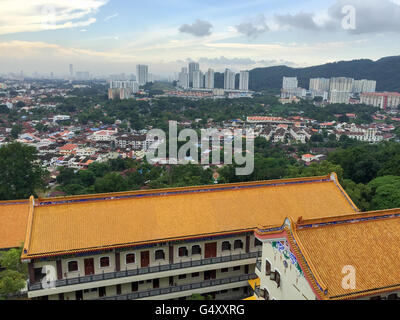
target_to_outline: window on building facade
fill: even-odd
[[[155,253],[155,260],[163,260],[165,259],[165,255],[164,250],[157,250]]]
[[[271,275],[271,265],[269,261],[267,259],[266,261],[266,270],[265,274],[268,276]]]
[[[178,278],[181,279],[186,279],[186,274],[182,274],[184,275],[179,275]]]
[[[134,282],[131,284],[131,288],[132,292],[134,292],[138,291],[139,284],[138,282]]]
[[[268,290],[264,288],[265,289],[260,290],[260,296],[266,300],[269,300],[269,294]]]
[[[179,250],[179,257],[188,256],[188,249],[185,247],[180,247]]]
[[[224,268],[220,270],[222,271],[220,272],[225,273],[229,271],[229,268]]]
[[[280,286],[280,282],[281,278],[280,280],[280,275],[278,271],[275,271],[275,281],[277,285],[278,289]]]
[[[227,251],[231,250],[231,243],[228,241],[224,241],[222,244],[222,251]]]
[[[391,294],[389,295],[388,295],[387,299],[390,300],[398,300],[398,298],[397,294]]]
[[[68,272],[73,272],[78,271],[78,262],[76,261],[71,261],[69,262],[68,263]]]
[[[262,242],[256,238],[255,238],[254,242],[254,246],[257,247],[258,246],[262,246]]]
[[[233,271],[237,271],[241,270],[241,266],[235,266],[234,268],[233,266]]]
[[[200,273],[198,272],[194,273],[192,273],[192,277],[199,277],[200,275]]]
[[[105,297],[106,295],[106,287],[100,287],[99,290],[99,297]]]
[[[235,240],[234,243],[234,247],[235,251],[237,249],[243,249],[243,241],[239,240]]]
[[[192,255],[201,254],[201,247],[199,245],[196,245],[192,246]]]
[[[127,254],[126,257],[126,264],[134,264],[135,262],[135,254]]]
[[[100,258],[100,267],[102,268],[111,266],[110,265],[110,261],[109,257],[104,257]]]

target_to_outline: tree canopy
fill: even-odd
[[[32,195],[36,195],[36,190],[45,187],[45,182],[46,172],[37,162],[37,152],[35,148],[17,142],[13,142],[0,148],[0,200],[23,199],[27,199]]]

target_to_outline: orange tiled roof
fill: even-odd
[[[26,199],[25,201],[4,201],[0,202],[0,249],[6,249],[11,248],[18,247],[24,242],[27,224],[28,215],[29,207],[29,203]]]
[[[304,220],[300,217],[295,224],[291,218],[280,228],[259,228],[255,233],[261,237],[271,235],[284,231],[294,253],[307,279],[317,295],[322,299],[351,299],[376,295],[389,291],[400,291],[400,261],[398,251],[400,244],[400,209],[387,210]],[[355,289],[347,289],[342,287],[342,279],[348,274],[348,270],[342,273],[344,266],[353,266],[356,274]]]
[[[353,298],[357,296],[370,295],[389,290],[400,289],[400,261],[398,251],[400,244],[400,209],[364,213],[345,217],[323,219],[316,221],[304,221],[297,225],[293,235],[297,242],[310,267],[313,274],[317,276],[326,289],[326,293],[321,296],[325,299],[340,299]],[[341,273],[344,266],[354,266],[356,273],[356,289],[342,289],[342,280],[346,273]]]
[[[267,221],[272,224],[280,225],[286,215],[301,216],[308,218],[349,213],[358,210],[337,182],[336,174],[330,176],[233,184],[223,185],[142,191],[64,198],[40,199],[35,203],[28,229],[24,258],[45,256],[135,245],[147,243],[237,232],[252,231],[259,225]]]

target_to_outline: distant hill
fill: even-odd
[[[312,78],[322,77],[326,78],[343,76],[358,79],[368,79],[377,81],[377,91],[396,91],[400,92],[400,56],[392,56],[373,61],[368,59],[364,59],[348,61],[343,61],[316,66],[303,68],[293,68],[285,66],[277,66],[262,68],[257,68],[250,71],[250,90],[260,91],[270,89],[281,89],[282,83],[283,76],[297,76],[299,82],[299,86],[308,89],[309,87],[309,79]],[[215,86],[218,88],[223,88],[223,73],[215,73]],[[238,75],[236,81],[238,84]]]

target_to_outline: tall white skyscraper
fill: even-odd
[[[189,78],[188,69],[184,67],[179,74],[178,86],[184,89],[188,89],[189,87]]]
[[[297,77],[283,77],[283,80],[282,89],[293,89],[298,87],[298,82]]]
[[[338,91],[347,92],[353,92],[354,80],[353,78],[339,77],[334,77],[330,79],[330,91],[334,91],[334,90]]]
[[[360,80],[356,80],[354,81],[353,92],[355,93],[374,92],[376,91],[376,81],[372,80],[369,80],[364,79]]]
[[[226,69],[224,75],[224,89],[227,90],[234,90],[235,88],[235,73],[229,69]]]
[[[149,83],[148,74],[148,66],[146,65],[137,65],[136,70],[136,76],[138,83],[140,86],[145,85],[148,81]]]
[[[314,79],[310,79],[309,90],[312,91],[329,91],[330,85],[330,79],[324,78],[312,78]]]
[[[210,68],[205,75],[205,88],[210,89],[214,89],[214,70]]]
[[[199,63],[194,62],[190,62],[189,65],[189,84],[192,85],[193,85],[193,74],[195,71],[199,71]]]
[[[334,77],[330,79],[330,85],[329,102],[332,103],[343,103],[348,104],[350,99],[351,92],[353,91],[354,85],[354,79],[352,78],[340,77]]]
[[[240,71],[240,75],[239,90],[246,91],[250,90],[249,89],[249,71]]]
[[[70,64],[69,66],[70,76],[73,77],[74,76],[73,65],[74,64]]]
[[[193,88],[197,88],[197,89],[205,87],[204,86],[204,78],[203,73],[199,70],[197,70],[193,72]]]

